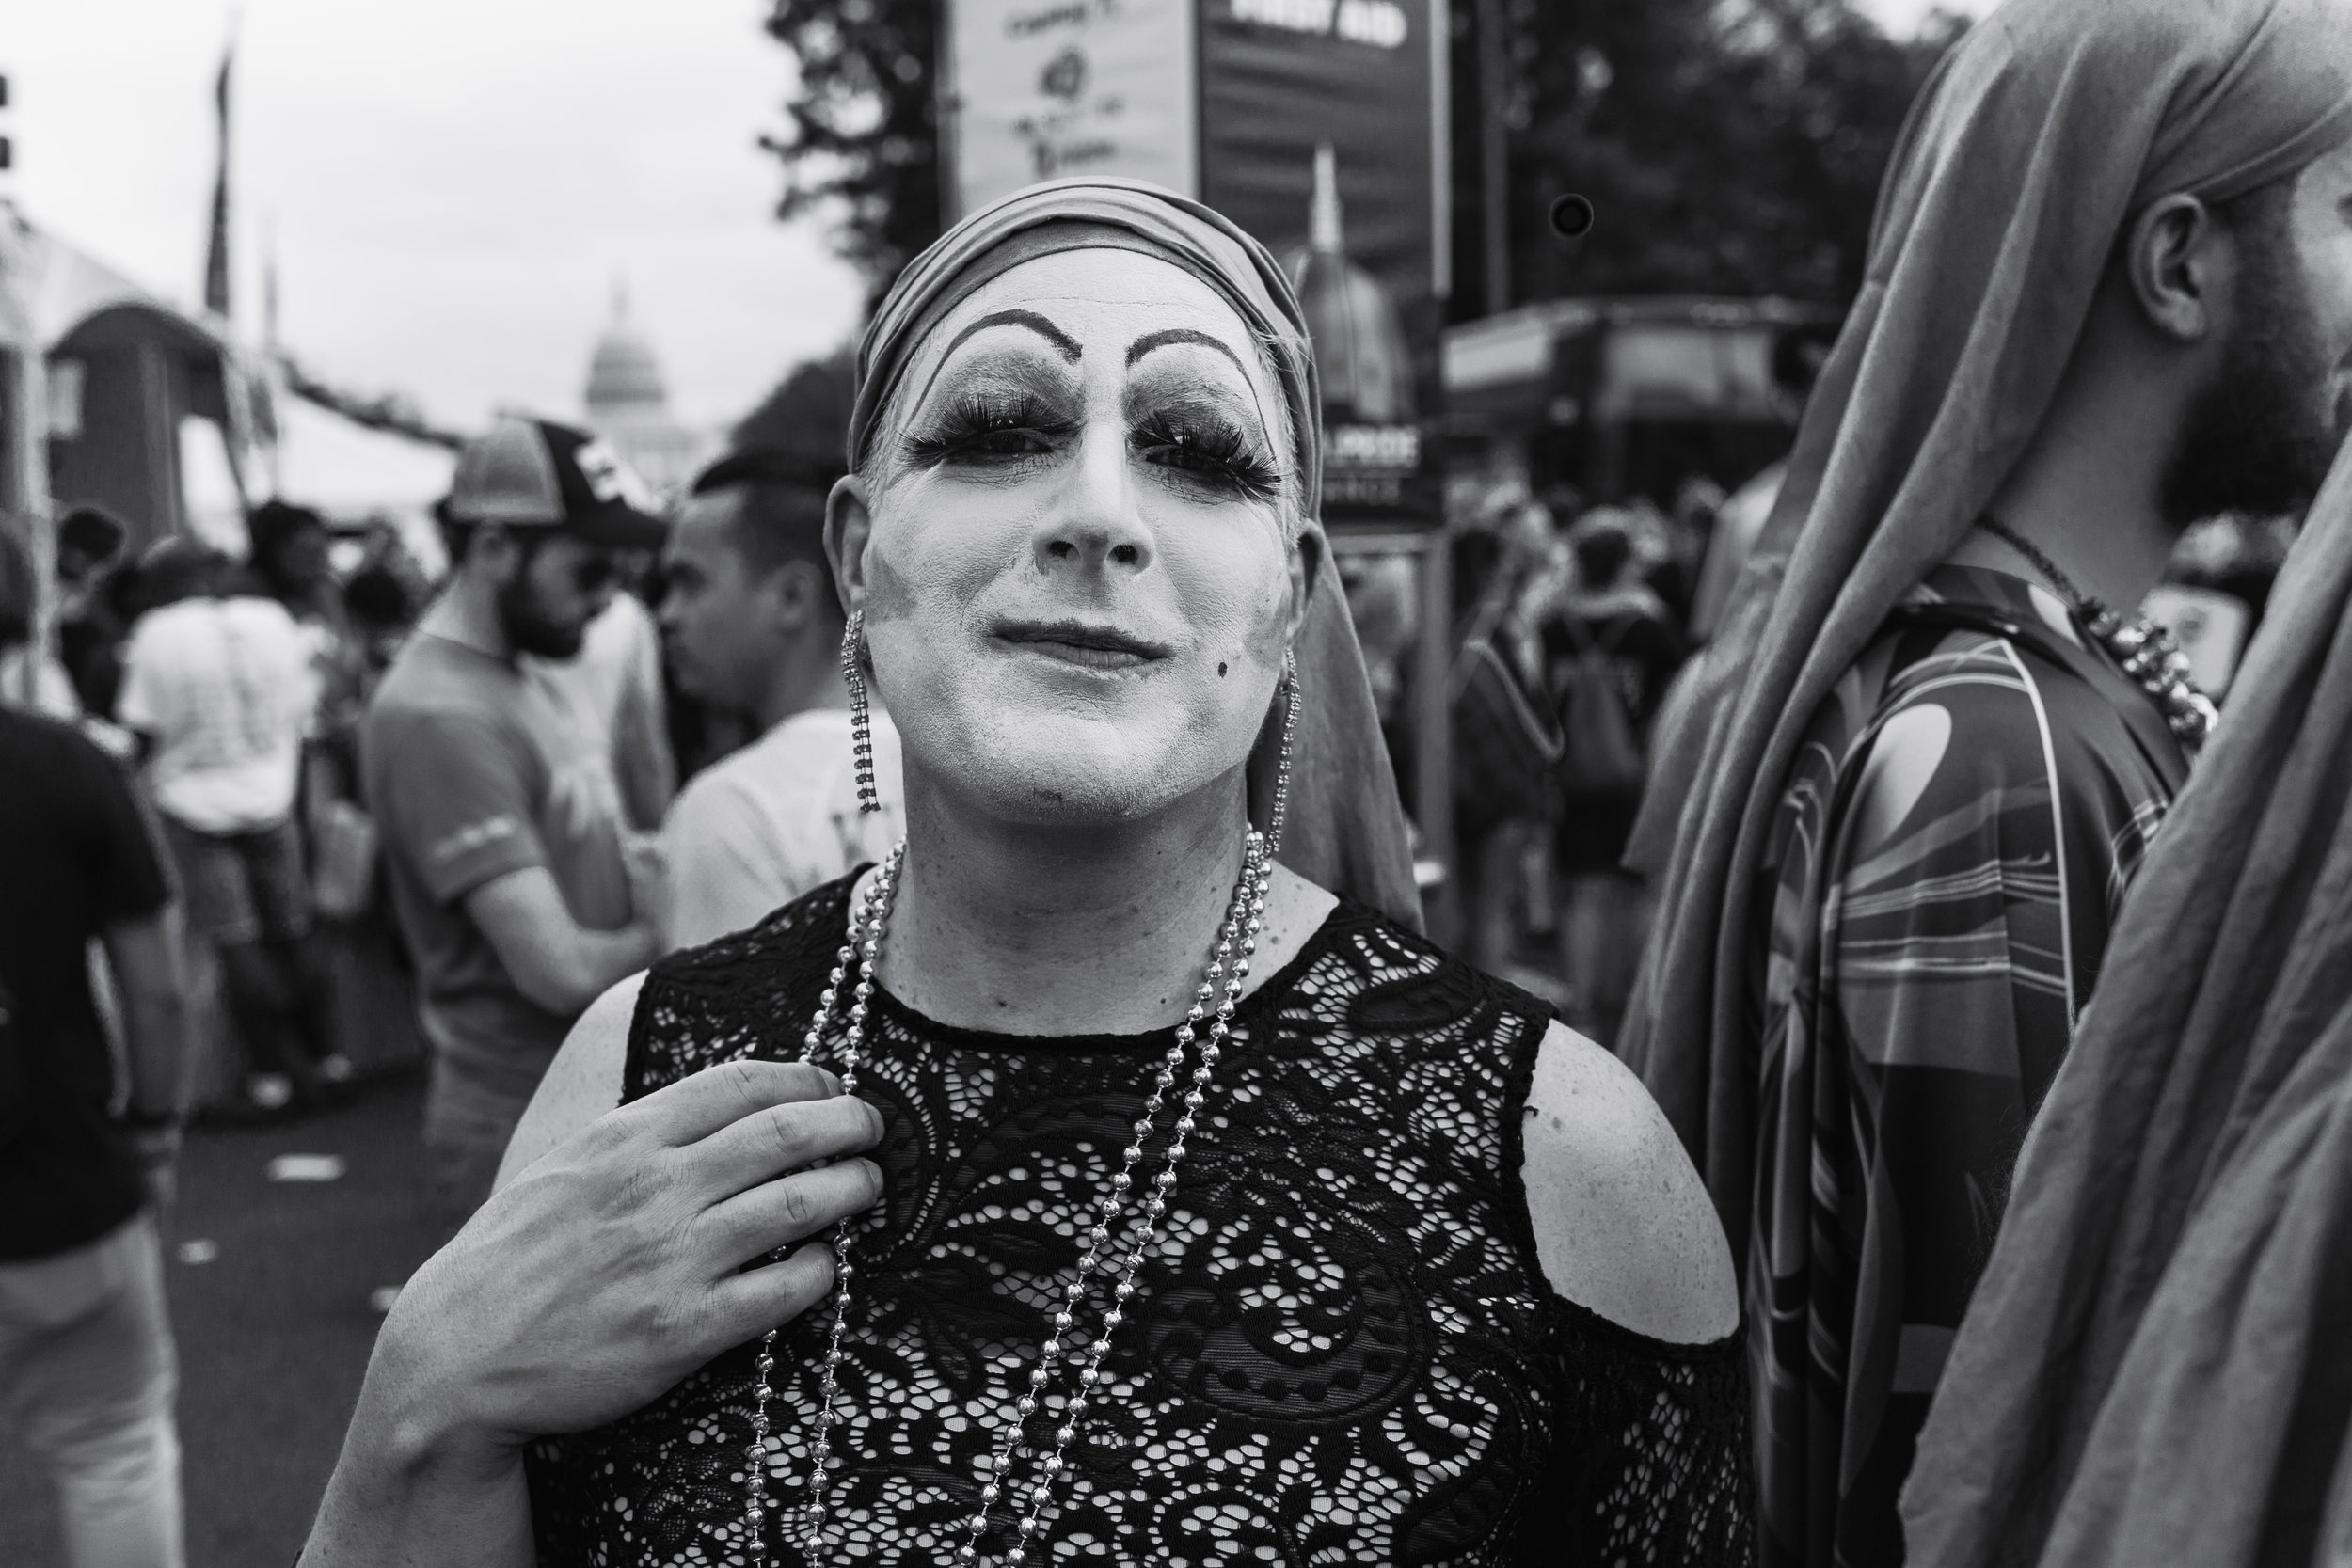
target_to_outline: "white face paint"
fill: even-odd
[[[1231,776],[1245,761],[1267,712],[1304,600],[1304,566],[1287,525],[1297,480],[1279,418],[1280,391],[1244,321],[1205,284],[1167,262],[1127,251],[1089,249],[1052,254],[1012,268],[958,305],[917,351],[877,437],[866,475],[844,483],[838,559],[854,607],[865,610],[877,689],[902,733],[908,767],[1006,821],[1074,823],[1136,820]]]

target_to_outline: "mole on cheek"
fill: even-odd
[[[1217,673],[1221,678],[1226,676],[1228,672],[1228,665],[1224,662],[1219,662],[1217,666]]]

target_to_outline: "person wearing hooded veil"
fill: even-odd
[[[2352,316],[2344,244],[2352,210],[2352,16],[2338,0],[2011,0],[1979,22],[1939,65],[1899,139],[1883,191],[1863,289],[1804,418],[1777,509],[1694,699],[1661,743],[1649,815],[1678,825],[1623,1049],[1694,1152],[1743,1262],[1763,1554],[1768,1562],[1879,1564],[1903,1560],[1897,1500],[1927,1407],[2009,1200],[2018,1148],[2099,984],[2115,915],[2214,716],[2158,630],[2133,614],[2188,522],[2231,508],[2284,512],[2308,502],[2333,451]]]
[[[2307,520],[2233,691],[2230,710],[2155,845],[2118,924],[2099,997],[2021,1152],[2016,1194],[1930,1415],[1901,1507],[1913,1561],[1933,1568],[2316,1565],[2352,1561],[2352,445],[2346,445]]]
[[[750,930],[667,958],[583,1018],[509,1153],[502,1187],[464,1233],[419,1272],[387,1320],[305,1562],[649,1562],[1740,1563],[1749,1560],[1742,1377],[1730,1259],[1696,1173],[1631,1074],[1530,998],[1443,955],[1393,916],[1310,882],[1288,857],[1397,831],[1371,705],[1314,517],[1320,441],[1310,341],[1289,284],[1265,250],[1208,208],[1148,185],[1096,179],[1034,186],[964,220],[902,274],[863,339],[850,458],[828,518],[853,701],[869,683],[899,725],[907,838],[880,863],[805,895]]]

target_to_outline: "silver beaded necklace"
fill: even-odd
[[[979,1544],[998,1501],[1014,1497],[1012,1545],[1005,1563],[1021,1568],[1075,1437],[1145,1259],[1159,1241],[1161,1221],[1246,982],[1265,916],[1275,858],[1285,819],[1298,702],[1295,664],[1286,658],[1283,679],[1284,720],[1268,831],[1246,835],[1243,862],[1201,982],[1157,1072],[1116,1173],[1097,1198],[1075,1269],[1025,1387],[1000,1419],[974,1511],[953,1561],[961,1568],[976,1568],[983,1561]],[[878,958],[907,851],[902,839],[879,868],[855,910],[803,1041],[803,1060],[816,1061],[847,987],[850,999],[836,1066],[844,1093],[855,1093],[864,1058]],[[822,1544],[832,1432],[841,1421],[838,1371],[854,1274],[851,1232],[845,1224],[833,1236],[836,1280],[827,1348],[820,1366],[804,1540],[812,1549]],[[769,1413],[777,1329],[763,1336],[756,1359],[752,1441],[745,1452],[748,1556],[755,1568],[767,1562]],[[1025,1425],[1047,1397],[1057,1365],[1072,1369],[1050,1453],[1037,1457],[1025,1495],[1016,1497],[1013,1476]],[[1165,1164],[1131,1213],[1133,1181],[1170,1089],[1189,1076],[1162,1154]],[[1088,1283],[1099,1274],[1113,1279],[1096,1333],[1089,1339],[1078,1331]]]
[[[2094,596],[2083,593],[2043,550],[1996,517],[1979,518],[1979,526],[2021,555],[2068,603],[2079,622],[2121,667],[2154,702],[2173,735],[2192,756],[2210,735],[2218,719],[2217,707],[2189,679],[2192,664],[2171,632],[2147,615],[2122,616]]]

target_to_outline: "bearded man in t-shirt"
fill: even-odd
[[[656,857],[631,838],[622,806],[605,720],[567,684],[531,678],[521,659],[570,660],[614,589],[614,550],[658,548],[665,532],[634,476],[587,433],[538,420],[505,420],[464,451],[439,515],[453,561],[452,577],[374,691],[361,732],[363,788],[382,832],[392,903],[418,971],[420,1014],[433,1056],[424,1128],[429,1186],[442,1219],[453,1228],[487,1196],[509,1137],[570,1024],[606,987],[648,964],[662,949],[662,880]]]

